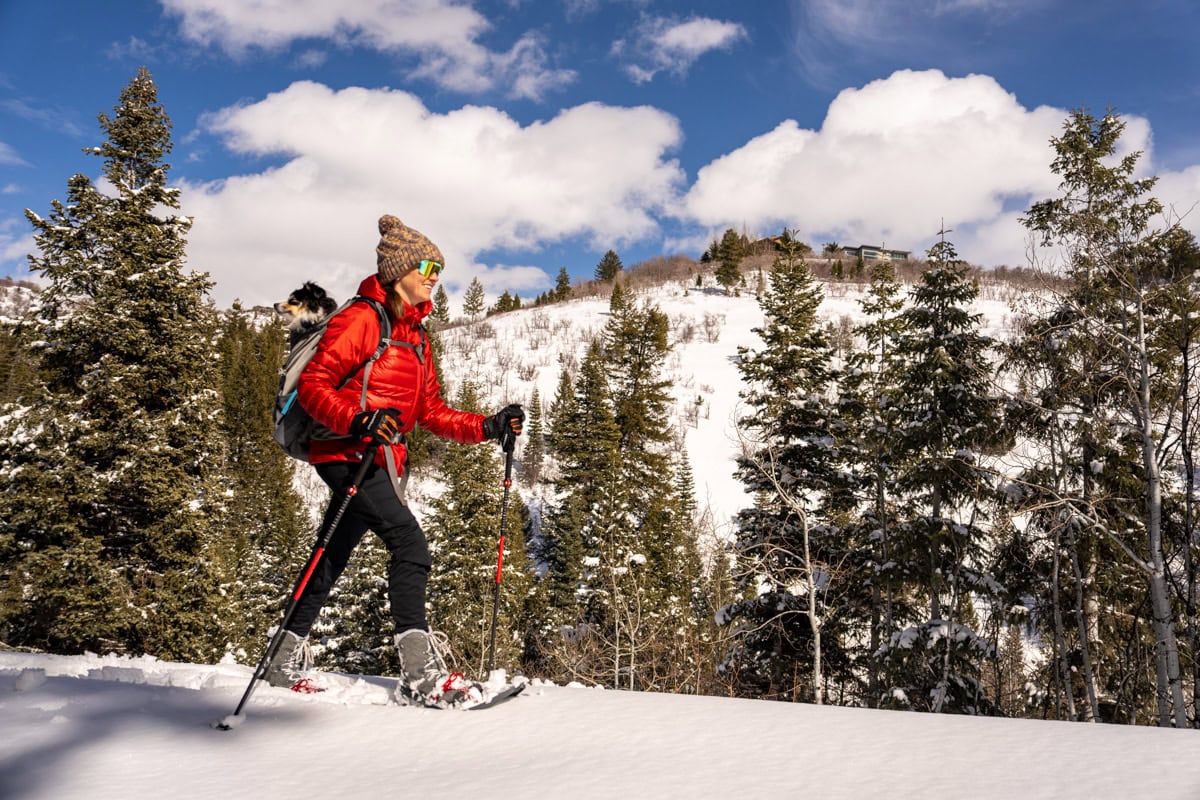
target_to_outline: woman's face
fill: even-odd
[[[412,307],[431,300],[433,290],[439,280],[439,275],[435,273],[424,277],[418,269],[411,269],[394,283],[395,291],[399,297]]]

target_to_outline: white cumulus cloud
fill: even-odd
[[[1167,172],[1159,174],[1159,179],[1152,193],[1163,203],[1165,212],[1171,222],[1178,221],[1200,239],[1200,164],[1177,172]]]
[[[465,92],[506,91],[510,96],[539,99],[548,91],[568,84],[576,78],[574,71],[550,68],[541,37],[533,33],[524,35],[507,51],[493,51],[479,43],[479,39],[492,25],[471,3],[460,0],[199,0],[159,0],[170,15],[178,18],[182,35],[198,43],[219,48],[236,57],[245,57],[250,51],[280,49],[300,40],[323,39],[339,45],[365,47],[404,55],[417,61],[411,75],[428,79],[444,88]]]
[[[583,236],[599,249],[660,234],[658,220],[678,202],[685,175],[669,154],[683,137],[674,117],[651,107],[619,108],[592,102],[563,110],[550,119],[522,126],[496,107],[468,106],[443,114],[431,113],[417,97],[403,91],[350,88],[336,91],[317,83],[299,82],[254,104],[225,109],[205,122],[235,152],[283,161],[269,170],[183,187],[184,212],[196,218],[189,240],[190,266],[211,273],[218,284],[213,294],[220,304],[238,297],[253,304],[276,300],[301,279],[323,279],[344,298],[373,269],[378,216],[389,212],[431,237],[448,257],[443,282],[453,294],[478,274],[489,291],[518,290],[525,296],[552,285],[553,278],[529,267],[486,268],[477,263],[479,253],[498,248],[532,251],[556,241]]]
[[[1059,135],[1068,111],[1047,107],[1026,109],[991,77],[980,75],[954,78],[934,71],[902,71],[859,88],[844,90],[834,99],[819,130],[804,129],[791,119],[702,168],[685,199],[685,218],[713,229],[746,225],[763,233],[775,233],[785,225],[799,230],[802,236],[850,244],[881,243],[920,254],[930,246],[944,218],[960,255],[973,263],[1023,265],[1025,235],[1013,211],[1056,194],[1059,180],[1050,172],[1052,137]],[[1127,148],[1145,150],[1149,143],[1149,126],[1141,118],[1128,119],[1125,142]]]

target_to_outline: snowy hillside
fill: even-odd
[[[37,300],[37,293],[30,284],[5,280],[0,282],[0,324],[15,323],[25,318]]]
[[[252,669],[232,664],[201,666],[160,662],[151,658],[67,657],[0,652],[0,797],[24,800],[212,800],[247,797],[410,798],[818,798],[822,800],[968,798],[972,800],[1142,798],[1193,800],[1200,795],[1200,733],[1156,728],[968,717],[539,685],[507,704],[481,712],[438,711],[386,705],[388,680],[370,677],[348,688],[307,696],[264,686],[248,705],[244,724],[225,732],[208,725],[233,710]]]
[[[636,303],[651,302],[669,317],[672,347],[665,378],[673,384],[676,398],[673,429],[677,443],[687,448],[694,474],[698,506],[710,510],[713,530],[719,536],[729,535],[733,515],[748,503],[741,486],[733,477],[738,443],[735,420],[746,413],[738,401],[742,382],[735,363],[738,347],[761,348],[763,343],[751,329],[763,324],[764,316],[752,291],[732,297],[717,289],[698,290],[685,283],[674,282],[634,293]],[[452,395],[455,385],[468,379],[480,386],[486,407],[498,408],[509,402],[528,403],[535,384],[546,410],[554,396],[563,360],[576,365],[583,357],[590,339],[602,331],[609,318],[609,299],[603,296],[511,312],[442,332],[446,350],[440,365]],[[1015,289],[1005,285],[985,287],[973,309],[983,316],[985,334],[1002,339],[1007,333]],[[859,304],[864,286],[852,283],[822,283],[826,295],[821,308],[822,317],[836,325],[846,317],[855,325],[863,319]]]

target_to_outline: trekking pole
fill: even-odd
[[[501,511],[499,540],[493,592],[493,601],[487,669],[490,678],[494,669],[495,646],[498,608],[501,585],[503,560],[505,545],[506,520],[514,451],[516,435],[510,430],[506,430],[501,442],[505,457],[505,470]]]
[[[356,495],[374,459],[379,443],[372,440],[364,453],[362,463],[346,490],[345,496],[333,517],[320,533],[313,553],[297,584],[285,609],[284,615],[264,654],[258,663],[247,687],[232,715],[228,715],[212,726],[221,730],[228,730],[240,723],[242,710],[252,695],[259,681],[281,645],[286,632],[286,627],[292,618],[311,577],[322,558],[332,533],[338,526],[351,501]]]

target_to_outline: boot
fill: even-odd
[[[307,645],[307,640],[290,631],[286,631],[278,649],[265,670],[263,677],[271,686],[291,688],[304,678],[304,674],[312,669],[311,653]]]
[[[412,629],[395,635],[395,641],[401,668],[401,678],[398,686],[399,700],[406,702],[441,708],[471,704],[483,699],[481,686],[467,680],[461,672],[451,672],[446,665],[444,654],[447,649],[444,635],[430,633],[419,629]]]

